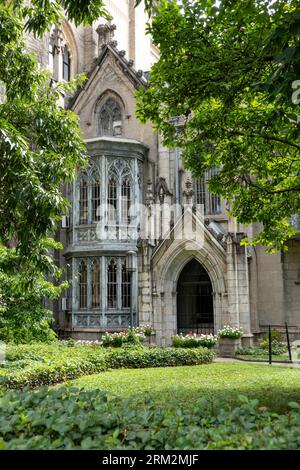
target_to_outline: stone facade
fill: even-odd
[[[87,81],[73,97],[65,97],[65,105],[78,114],[90,161],[89,169],[79,171],[77,180],[64,190],[72,205],[70,213],[64,217],[58,237],[65,247],[59,258],[71,285],[64,298],[54,304],[57,325],[62,334],[85,339],[98,338],[104,331],[125,329],[130,323],[132,313],[135,323],[152,323],[156,333],[156,342],[161,345],[170,345],[171,336],[179,331],[178,314],[183,321],[182,332],[218,331],[223,325],[242,326],[244,333],[243,344],[252,344],[253,336],[265,330],[268,324],[283,326],[287,321],[297,337],[300,325],[300,241],[290,240],[288,253],[268,255],[263,247],[245,248],[240,243],[245,234],[252,236],[257,231],[257,226],[243,227],[228,217],[226,203],[217,196],[209,194],[204,180],[194,181],[191,173],[185,170],[179,149],[173,150],[164,147],[150,124],[141,125],[135,115],[135,91],[147,85],[147,72],[158,57],[158,52],[145,34],[146,17],[142,6],[134,10],[134,0],[107,0],[107,5],[114,18],[109,25],[100,20],[92,26],[78,28],[64,21],[41,40],[28,36],[27,41],[28,49],[36,52],[40,62],[52,72],[54,81],[70,78],[81,72],[87,72]],[[137,253],[137,270],[131,274],[127,268],[127,255],[128,251]],[[183,217],[200,237],[182,235]],[[149,227],[153,222],[155,226],[149,236],[144,236],[145,224]],[[195,212],[195,204],[201,204],[202,214]],[[184,325],[185,312],[190,321]]]

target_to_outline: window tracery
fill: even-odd
[[[122,135],[122,131],[123,111],[122,106],[120,101],[116,96],[109,94],[103,101],[102,99],[99,108],[98,106],[99,126],[99,130],[100,136],[118,136]]]

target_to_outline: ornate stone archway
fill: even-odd
[[[222,315],[227,313],[228,308],[228,304],[226,284],[226,254],[214,243],[205,243],[201,250],[196,243],[182,241],[184,242],[173,242],[159,259],[154,258],[153,273],[154,282],[153,289],[153,317],[154,325],[157,335],[157,343],[163,345],[167,345],[171,343],[171,338],[177,331],[177,283],[181,272],[185,265],[193,259],[197,260],[207,272],[210,278],[212,284],[213,306],[213,312],[215,329],[218,330],[222,325]]]
[[[177,333],[184,334],[189,334],[214,333],[213,299],[212,290],[212,284],[209,275],[202,265],[193,257],[183,268],[179,276],[177,284]]]

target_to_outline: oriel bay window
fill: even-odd
[[[86,311],[90,312],[103,310],[108,313],[117,311],[120,312],[123,310],[128,311],[130,307],[131,291],[131,283],[130,272],[126,269],[126,256],[116,256],[112,257],[106,256],[91,256],[77,260],[78,304],[79,311]]]

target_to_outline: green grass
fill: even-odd
[[[134,403],[143,401],[145,396],[149,396],[159,404],[177,401],[179,405],[183,403],[187,406],[197,400],[203,398],[219,406],[226,403],[235,404],[239,395],[245,395],[250,398],[258,398],[261,404],[275,411],[283,411],[287,409],[287,402],[292,401],[300,402],[300,370],[287,367],[237,363],[215,363],[213,364],[188,367],[156,368],[132,370],[115,370],[98,374],[82,377],[73,381],[72,384],[90,390],[97,389],[106,390],[112,395],[119,396],[125,399],[129,398]]]

